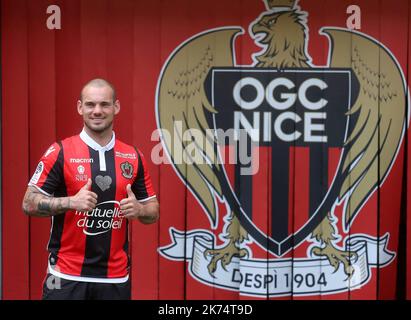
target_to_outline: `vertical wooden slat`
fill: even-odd
[[[167,209],[163,206],[160,195],[159,166],[154,165],[151,155],[152,147],[158,142],[151,142],[151,132],[156,129],[155,112],[155,90],[160,67],[159,63],[160,49],[159,43],[160,33],[159,12],[158,0],[147,3],[134,1],[133,18],[133,35],[132,46],[133,53],[132,80],[133,84],[132,93],[133,93],[131,106],[133,107],[133,142],[144,154],[152,180],[155,191],[160,204],[160,217],[162,216],[161,212],[167,213]],[[159,258],[157,250],[159,246],[159,223],[148,226],[137,223],[133,223],[132,259],[133,299],[159,299],[159,273],[163,271],[159,270]]]
[[[378,206],[379,200],[379,193],[377,188],[372,196],[368,200],[356,217],[347,235],[351,235],[359,233],[367,234],[373,237],[378,236],[379,224],[379,210]],[[374,1],[364,0],[361,4],[361,9],[363,13],[362,18],[362,29],[361,31],[376,39],[380,39],[380,5]],[[378,282],[377,272],[375,268],[370,268],[370,280],[367,284],[362,286],[359,290],[350,290],[350,300],[363,299],[375,300],[377,298]],[[374,51],[370,53],[369,60],[369,65],[372,65],[374,69],[376,62],[378,66],[379,56],[379,51]],[[352,49],[351,54],[354,60],[355,54],[355,49],[353,46]],[[378,175],[378,168],[374,170],[373,174]],[[350,201],[348,204],[348,210],[352,210]],[[373,105],[374,108],[379,108],[379,105]],[[376,255],[377,251],[372,253]]]
[[[160,238],[160,245],[165,246],[171,244],[170,227],[173,227],[181,232],[185,232],[186,228],[186,195],[187,191],[184,185],[184,181],[178,176],[171,164],[160,166],[160,175],[161,179],[160,188],[161,199]],[[184,37],[187,24],[186,1],[178,1],[168,2],[160,1],[159,5],[160,21],[160,36],[159,40],[160,52],[160,63],[163,69],[174,49],[186,38]],[[159,299],[182,299],[186,298],[186,273],[187,263],[185,260],[181,261],[174,261],[160,256],[159,267]]]
[[[330,187],[329,180],[329,150],[328,146],[324,144],[320,144],[320,146],[312,146],[319,151],[315,151],[321,156],[318,160],[320,164],[315,180],[318,185],[318,189],[323,191],[328,189]],[[315,1],[315,10],[313,10],[313,14],[309,19],[311,29],[316,31],[314,33],[318,35],[320,28],[326,24],[326,16],[325,11],[327,7],[327,1]],[[321,65],[321,61],[323,66],[327,60],[328,54],[328,47],[325,42],[321,41],[315,42],[311,39],[315,45],[315,50],[308,52],[313,59],[315,58],[317,64]],[[328,265],[328,261],[320,260],[318,272],[313,272],[316,287],[317,287],[318,279],[321,279],[323,273]],[[313,296],[307,296],[305,299],[321,300],[324,296],[320,293]],[[325,108],[320,110],[327,113],[327,118],[332,111],[332,106],[328,103]],[[324,81],[325,73],[326,72],[317,74],[318,78]],[[326,128],[327,136],[328,136],[331,128]],[[324,285],[320,285],[320,291],[325,289]],[[321,231],[324,235],[324,227],[321,225]],[[321,97],[326,99],[323,91]],[[310,163],[310,166],[315,166],[315,163]],[[331,223],[331,219],[327,218],[326,219]],[[310,210],[315,210],[315,208],[311,208]],[[310,170],[311,174],[314,170]],[[310,177],[311,180],[314,177]],[[311,157],[311,162],[313,158]]]
[[[322,27],[337,27],[346,28],[346,21],[347,17],[346,10],[351,3],[347,1],[332,2],[332,9],[329,2],[325,1],[310,1],[307,7],[309,14],[308,18],[310,31],[309,36],[308,52],[315,66],[324,67],[328,67],[328,59],[333,45],[326,36],[319,33]],[[323,167],[321,172],[316,173],[322,177],[328,168],[328,181],[324,178],[321,183],[330,187],[336,173],[337,167],[341,153],[339,152],[340,148],[332,150],[323,150]],[[344,292],[331,294],[329,292],[325,293],[328,289],[326,285],[321,285],[321,293],[318,297],[323,300],[335,300],[333,299],[345,300],[349,298],[349,293],[347,288]],[[335,208],[332,213],[338,220],[336,226],[335,235],[346,236],[342,228],[342,206]],[[329,261],[324,257],[318,257],[314,255],[313,258],[322,258],[320,265],[320,272],[316,275],[317,279],[324,271],[325,281],[330,281],[327,277],[327,271],[329,267]],[[351,64],[351,44],[347,42],[347,56],[346,64],[348,68]],[[328,117],[332,112],[333,105],[327,104]],[[334,241],[333,246],[342,246],[342,242]],[[340,262],[338,269],[340,273],[343,267]],[[326,128],[328,133],[332,133],[332,128]],[[320,231],[324,232],[324,226],[322,226]],[[328,161],[324,161],[326,156]]]
[[[134,114],[144,113],[153,110],[152,105],[148,106],[142,105],[134,110],[133,105],[134,100],[133,91],[135,85],[133,77],[140,74],[134,67],[134,48],[135,44],[134,31],[134,1],[130,0],[117,1],[109,0],[107,7],[107,17],[108,23],[105,49],[106,53],[107,73],[107,80],[115,86],[117,93],[117,97],[120,101],[121,109],[119,115],[115,118],[114,128],[117,137],[121,140],[129,144],[138,143],[142,140],[146,141],[145,133],[139,140],[139,132],[133,132],[133,127],[139,127],[140,123],[134,120]]]
[[[79,21],[81,25],[81,44],[80,51],[82,59],[81,61],[82,81],[86,82],[94,78],[107,78],[107,55],[109,43],[107,41],[108,31],[110,27],[110,14],[108,11],[108,0],[81,0],[81,20]]]
[[[56,54],[55,62],[56,82],[56,118],[55,127],[57,140],[65,139],[66,137],[77,134],[80,132],[83,125],[80,117],[77,112],[76,103],[79,98],[82,81],[81,42],[81,0],[74,0],[72,1],[61,1],[60,5],[62,16],[62,29],[57,32],[55,36]]]
[[[225,26],[227,25],[232,26],[236,26],[241,25],[241,11],[242,3],[238,1],[237,2],[229,1],[213,1],[209,7],[212,8],[212,12],[207,15],[212,14],[213,20],[210,24],[201,26],[203,30]],[[226,147],[221,147],[220,150],[225,157],[224,162],[225,169],[228,177],[231,178],[231,185],[234,189],[235,178],[234,180],[234,165],[229,163],[230,159],[233,159],[233,155],[235,155],[234,146],[228,146]],[[218,227],[212,231],[216,240],[216,247],[222,246],[221,236],[224,226],[224,218],[228,213],[224,205],[219,205],[219,212]],[[213,299],[229,299],[234,300],[239,298],[239,291],[233,290],[224,290],[214,285]],[[233,49],[235,50],[234,57],[238,58],[239,53],[236,46],[238,42],[237,40]],[[221,265],[219,262],[218,267],[221,271]],[[204,211],[202,215],[205,215]]]
[[[29,9],[28,23],[29,25],[28,50],[29,68],[28,72],[29,80],[29,124],[30,160],[29,167],[30,174],[33,174],[40,158],[47,149],[55,140],[56,135],[54,123],[55,123],[55,59],[55,41],[54,43],[55,34],[60,30],[49,30],[46,26],[46,10],[51,1],[42,0],[37,2],[28,1]],[[47,251],[45,248],[49,238],[50,228],[50,218],[45,219],[30,217],[30,240],[30,299],[40,299],[42,290],[42,283],[47,271]]]
[[[27,1],[23,0],[16,1],[2,1],[2,127],[2,198],[3,202],[2,209],[2,261],[3,265],[2,272],[2,299],[29,299],[29,276],[30,272],[29,261],[29,222],[22,212],[21,205],[29,176],[28,170],[29,148],[28,136],[29,132],[28,86],[27,21]]]
[[[210,26],[214,24],[213,1],[210,1],[209,5],[205,6],[201,8],[201,14],[198,14],[198,3],[191,1],[185,1],[183,10],[187,13],[187,15],[183,23],[185,24],[189,21],[186,31],[187,38],[204,31]],[[204,228],[211,231],[211,226],[206,217],[208,214],[201,207],[199,203],[190,190],[187,189],[186,210],[187,231],[191,231],[195,229]],[[203,284],[193,277],[189,271],[186,275],[186,295],[187,299],[213,299],[215,290],[213,283]],[[187,55],[187,64],[190,68],[199,63],[200,56],[193,56]],[[187,118],[189,123],[195,123],[194,119],[193,106],[187,104]],[[190,180],[197,174],[195,170],[189,170],[193,168],[189,163],[187,166],[188,174],[187,178]],[[194,261],[190,261],[187,265],[188,268],[193,265]],[[195,15],[195,19],[189,20],[189,17],[193,17]],[[188,80],[193,77],[190,74]]]
[[[266,234],[267,243],[271,226],[271,206],[274,205],[271,198],[272,184],[271,177],[272,167],[271,148],[263,148],[256,146],[257,150],[247,150],[247,156],[252,156],[254,161],[258,161],[259,171],[255,176],[241,176],[240,191],[237,197],[241,197],[241,193],[247,193],[247,190],[241,185],[243,181],[251,180],[251,213],[253,220],[262,222],[258,227],[261,232]],[[244,30],[244,35],[237,36],[235,40],[236,66],[253,66],[254,62],[251,56],[262,49],[257,47],[249,31],[249,27],[265,10],[265,6],[263,2],[255,2],[251,7],[249,1],[243,0],[241,1],[234,1],[230,3],[231,9],[227,8],[229,15],[233,15],[234,25],[241,26]],[[242,242],[239,248],[248,248],[253,258],[261,259],[261,263],[262,269],[259,273],[262,278],[268,275],[268,259],[274,257],[266,250],[261,248],[254,242],[248,243]],[[238,300],[264,300],[268,299],[269,288],[262,288],[260,294],[262,295],[252,296],[244,292],[250,284],[246,283],[246,279],[248,271],[245,266],[244,262],[240,260],[239,266],[239,271],[242,276],[242,288],[238,292]],[[241,140],[242,148],[245,149],[249,141]],[[240,166],[240,159],[236,158],[237,165]],[[255,157],[258,151],[258,159]],[[237,151],[236,155],[238,158],[239,154]],[[235,190],[235,184],[232,189]],[[232,94],[231,92],[226,94]]]
[[[338,1],[338,3],[333,3],[332,9],[326,6],[322,14],[324,18],[324,26],[347,28],[347,20],[348,18],[347,9],[352,3],[349,1]],[[344,220],[344,204],[342,204],[334,209],[334,214],[337,218],[336,229],[337,236],[347,237],[351,235],[350,228],[347,232],[343,230]],[[321,295],[323,300],[329,299],[332,300],[340,299],[338,300],[350,300],[350,287],[343,292],[330,295]],[[331,158],[329,162],[333,169],[336,163],[340,163],[343,150],[343,146],[337,150],[331,150]],[[323,56],[323,64],[327,65],[329,56],[332,54],[331,50],[333,44],[325,36],[321,36],[323,42],[327,39],[326,49],[328,47],[328,52],[326,56]],[[352,68],[351,64],[352,58],[352,47],[351,43],[347,43],[347,66]],[[332,154],[334,155],[339,154],[338,161],[333,160]],[[329,179],[333,179],[336,173],[333,170]],[[343,242],[336,242],[334,242],[343,248]],[[350,108],[352,108],[354,102],[350,98],[351,102]],[[343,265],[340,262],[339,269],[343,269]],[[328,260],[325,265],[329,265]],[[330,12],[333,14],[325,14]]]
[[[388,266],[380,266],[378,277],[379,281],[378,300],[391,299],[395,299],[397,290],[402,284],[396,283],[399,278],[397,277],[398,263],[404,259],[397,254],[400,254],[398,244],[400,228],[401,206],[402,193],[395,190],[401,190],[403,186],[404,165],[405,137],[401,142],[400,149],[393,165],[380,189],[380,198],[379,205],[380,209],[379,226],[380,224],[379,237],[383,237],[386,233],[390,234],[388,245],[388,249],[396,253],[396,258]],[[409,1],[399,1],[394,7],[386,0],[382,0],[380,12],[381,20],[381,41],[396,59],[404,75],[404,82],[407,78],[408,32],[406,32],[408,25],[408,13]],[[380,174],[382,176],[383,164],[381,164]],[[399,128],[402,123],[398,123],[394,125]]]

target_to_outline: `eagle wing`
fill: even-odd
[[[172,161],[172,165],[202,205],[214,225],[216,224],[217,207],[216,206],[214,192],[223,198],[221,178],[223,169],[218,154],[217,142],[208,120],[210,115],[217,112],[207,99],[204,87],[204,83],[209,72],[213,67],[229,67],[234,65],[233,46],[234,37],[243,30],[239,28],[226,28],[212,31],[195,36],[184,43],[171,55],[162,72],[157,93],[157,120],[162,136],[162,141]]]
[[[352,68],[360,82],[360,91],[357,99],[347,115],[356,117],[355,125],[350,130],[344,146],[341,163],[338,171],[342,178],[342,184],[339,193],[339,199],[347,198],[348,207],[345,211],[344,223],[347,228],[358,213],[362,206],[374,190],[383,183],[397,154],[398,149],[406,128],[406,86],[399,66],[390,53],[375,40],[360,33],[341,29],[333,29],[327,28],[322,31],[330,37],[332,44],[330,63],[330,68]]]

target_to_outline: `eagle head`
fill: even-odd
[[[259,67],[274,67],[278,68],[293,67],[309,67],[308,63],[309,59],[306,54],[306,28],[305,24],[306,18],[306,13],[296,10],[274,11],[264,14],[252,24],[251,31],[252,35],[257,42],[267,49],[257,57]]]

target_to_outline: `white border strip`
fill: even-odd
[[[48,264],[48,271],[53,275],[60,278],[73,281],[87,282],[96,283],[124,283],[128,281],[129,277],[128,273],[127,276],[122,278],[99,278],[85,277],[68,275],[57,271],[55,270]]]
[[[47,196],[51,197],[52,195],[43,190],[39,187],[37,185],[30,183],[28,183],[28,186],[34,187],[43,194]]]
[[[137,201],[141,202],[145,202],[151,199],[156,198],[156,195],[153,195],[153,196],[140,200]]]

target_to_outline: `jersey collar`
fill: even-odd
[[[115,143],[115,132],[113,131],[112,139],[110,141],[107,145],[103,146],[100,145],[87,134],[83,128],[82,132],[80,133],[80,137],[83,141],[87,145],[96,151],[108,151],[112,149],[114,147]]]

